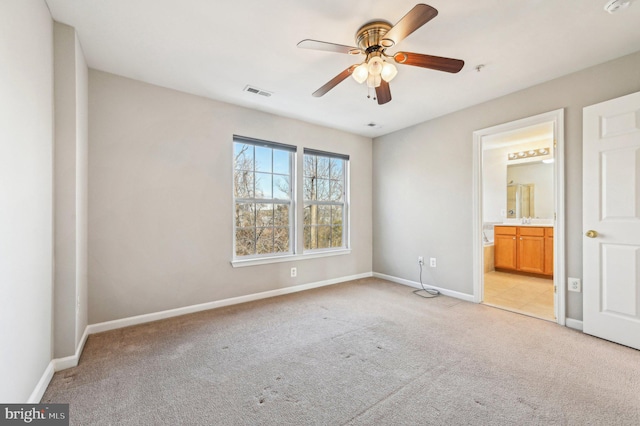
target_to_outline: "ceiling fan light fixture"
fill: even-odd
[[[380,57],[376,56],[376,57],[371,58],[368,63],[368,69],[370,74],[376,76],[380,75],[381,74],[384,62]]]
[[[360,84],[366,81],[368,77],[369,73],[368,67],[366,63],[363,63],[356,67],[352,74],[352,76],[356,82]]]
[[[370,74],[369,75],[367,79],[367,86],[370,88],[375,88],[380,86],[382,80],[380,75],[376,75]]]
[[[397,75],[397,69],[393,64],[386,62],[384,62],[381,73],[381,77],[384,81],[389,82]]]

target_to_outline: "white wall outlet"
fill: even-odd
[[[424,264],[424,260],[423,256],[418,256],[418,264],[422,265]]]
[[[581,292],[581,280],[578,278],[573,278],[569,277],[568,280],[568,290],[574,292]]]
[[[297,269],[296,267],[292,267],[290,272],[290,276],[293,277],[297,277]]]
[[[436,266],[436,258],[430,258],[430,267],[431,267],[435,268]]]

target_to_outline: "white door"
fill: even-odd
[[[584,108],[583,115],[583,280],[584,299],[583,320],[583,332],[635,348],[640,350],[640,92]]]

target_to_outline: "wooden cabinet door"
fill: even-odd
[[[516,235],[503,235],[495,234],[494,237],[495,252],[494,257],[494,264],[495,268],[511,269],[515,270],[517,267],[517,259],[516,255],[517,245]]]
[[[550,227],[545,229],[545,274],[550,275],[554,275],[554,228]]]
[[[545,258],[544,254],[545,246],[545,238],[541,236],[520,235],[518,242],[518,268],[520,271],[534,273],[543,274],[545,271]]]

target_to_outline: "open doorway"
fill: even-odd
[[[564,218],[563,112],[559,110],[474,132],[474,301],[539,318],[564,324],[565,317],[563,284],[564,280]]]

